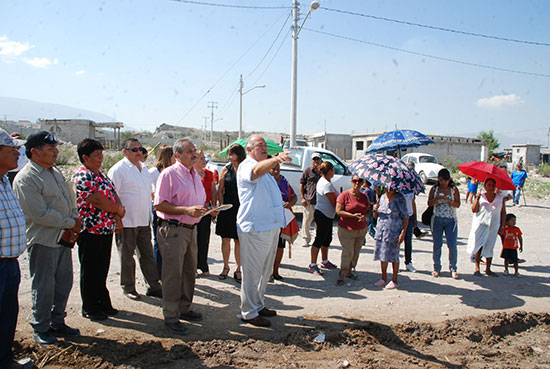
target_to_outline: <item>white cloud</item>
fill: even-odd
[[[33,47],[33,46],[28,43],[22,43],[15,41],[11,41],[3,34],[0,38],[0,56],[7,57],[17,57],[28,50]]]
[[[35,57],[33,58],[24,58],[23,61],[24,61],[28,64],[34,67],[41,68],[46,68],[52,65],[58,64],[58,60],[56,59],[52,59],[54,60],[44,57]]]
[[[488,98],[480,98],[475,104],[480,108],[496,109],[509,106],[515,106],[523,104],[524,100],[519,96],[515,94],[511,94],[507,95],[498,95]]]
[[[79,70],[74,73],[78,76],[80,76],[86,73],[86,70]]]

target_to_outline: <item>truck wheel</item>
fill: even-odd
[[[423,183],[426,184],[428,183],[428,179],[425,173],[423,171],[419,173],[419,176]]]

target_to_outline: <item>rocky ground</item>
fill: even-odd
[[[16,353],[18,357],[31,356],[41,368],[395,368],[550,368],[550,281],[547,255],[550,250],[547,233],[550,202],[527,198],[528,206],[508,209],[518,216],[518,225],[524,232],[526,263],[521,265],[521,278],[504,277],[499,244],[495,250],[495,269],[500,278],[475,277],[465,247],[471,223],[471,212],[465,203],[459,210],[459,280],[452,280],[447,271],[447,254],[444,246],[442,261],[444,274],[438,279],[432,277],[431,236],[414,240],[413,261],[419,272],[400,272],[399,290],[386,291],[373,286],[379,275],[379,263],[372,261],[373,239],[368,239],[356,269],[361,280],[350,281],[343,287],[335,286],[337,271],[329,271],[323,276],[315,276],[306,272],[310,250],[299,242],[291,248],[292,258],[286,248],[281,273],[286,279],[269,284],[266,299],[268,307],[277,309],[279,316],[272,319],[272,329],[259,328],[244,324],[237,317],[239,310],[239,288],[233,277],[221,282],[216,276],[222,269],[219,237],[212,235],[210,258],[212,276],[198,278],[194,308],[206,317],[202,322],[190,324],[190,334],[182,338],[173,336],[163,328],[161,301],[144,296],[138,303],[124,298],[118,284],[119,257],[114,249],[108,283],[115,308],[122,310],[117,316],[104,322],[92,322],[80,316],[79,266],[75,249],[74,256],[74,287],[69,301],[67,323],[80,329],[83,336],[71,341],[61,340],[57,347],[39,347],[31,340],[30,315],[30,281],[26,256],[21,257],[22,281],[20,292],[21,308],[16,336]],[[329,256],[332,261],[339,264],[340,248],[334,229],[334,239]],[[138,291],[144,294],[146,287],[138,271]],[[425,208],[426,195],[417,198],[420,211]]]

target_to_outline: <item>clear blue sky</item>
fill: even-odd
[[[162,123],[199,127],[210,114],[206,103],[217,100],[215,129],[238,130],[239,98],[237,88],[240,73],[245,76],[245,90],[264,83],[267,88],[254,90],[244,96],[244,129],[288,132],[290,117],[290,86],[291,52],[290,23],[285,24],[292,0],[203,0],[212,3],[288,7],[284,9],[266,10],[213,7],[166,0],[136,0],[98,1],[91,0],[51,1],[1,0],[0,8],[0,95],[68,105],[107,114],[133,127],[151,130]],[[545,0],[486,1],[370,0],[325,0],[306,23],[299,40],[298,91],[298,134],[311,134],[325,130],[336,133],[359,133],[411,127],[432,134],[474,135],[482,129],[493,129],[497,134],[516,137],[519,142],[545,143],[550,120],[550,78],[512,73],[447,62],[315,33],[311,29],[410,51],[500,68],[550,75],[550,47],[509,42],[445,32],[334,12],[322,8],[336,9],[470,32],[550,44],[550,2]],[[282,34],[260,65],[256,68],[281,29]],[[303,2],[302,13],[306,12],[310,2]]]

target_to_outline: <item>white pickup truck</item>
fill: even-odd
[[[289,156],[293,159],[291,163],[286,163],[281,165],[281,173],[288,181],[291,186],[297,194],[298,198],[297,204],[301,204],[300,187],[300,181],[303,171],[309,166],[311,166],[311,158],[314,153],[319,153],[323,161],[328,161],[334,166],[335,174],[331,181],[336,189],[341,192],[351,188],[351,173],[346,163],[331,151],[314,147],[294,147],[286,150],[292,152]],[[210,161],[207,165],[208,170],[217,170],[219,174],[226,163],[214,162]]]

